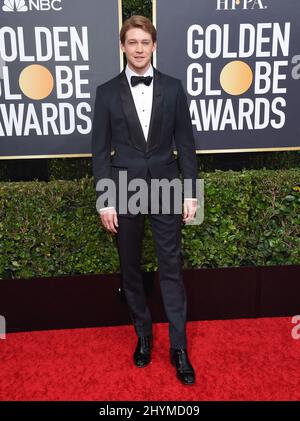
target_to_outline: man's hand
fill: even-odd
[[[117,232],[116,227],[118,227],[118,222],[117,213],[114,207],[109,209],[104,209],[100,211],[100,217],[102,224],[105,228],[108,231],[114,234],[118,233]]]
[[[197,208],[197,199],[184,199],[184,203],[183,208],[184,206],[183,213],[183,222],[185,223],[190,221],[193,219],[194,219]]]

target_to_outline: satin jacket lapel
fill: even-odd
[[[130,135],[130,139],[134,147],[145,152],[146,148],[146,141],[139,119],[129,85],[126,76],[124,69],[119,75],[120,81],[120,93],[123,109],[128,125]]]
[[[151,116],[148,137],[147,141],[146,150],[148,152],[152,150],[159,144],[161,135],[161,131],[163,116],[163,97],[161,77],[160,73],[154,68],[153,91],[153,99]]]

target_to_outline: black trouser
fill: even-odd
[[[186,293],[182,277],[181,244],[181,234],[182,214],[148,214],[151,226],[157,255],[161,291],[165,310],[169,323],[170,346],[174,348],[186,347],[186,331],[185,327],[186,319]],[[152,324],[151,315],[146,302],[140,265],[145,221],[145,215],[139,214],[133,217],[118,215],[118,233],[116,237],[124,292],[136,332],[138,336],[148,335],[152,334]]]

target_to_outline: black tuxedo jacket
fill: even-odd
[[[145,179],[149,169],[152,178],[166,178],[170,180],[179,177],[179,169],[184,178],[193,180],[192,191],[184,192],[184,197],[196,197],[197,161],[191,119],[185,93],[180,80],[162,73],[154,68],[152,110],[148,138],[146,142],[124,69],[117,77],[97,87],[92,132],[92,151],[94,182],[96,187],[97,182],[104,178],[113,179],[118,187],[118,174],[120,170],[127,170],[128,180],[136,177]],[[178,154],[178,161],[175,157],[173,152],[176,147]],[[104,191],[96,191],[97,197]]]

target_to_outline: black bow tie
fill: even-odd
[[[140,76],[131,76],[131,84],[133,87],[139,84],[139,83],[143,83],[148,86],[150,85],[153,78],[152,76],[146,76],[148,77]]]

